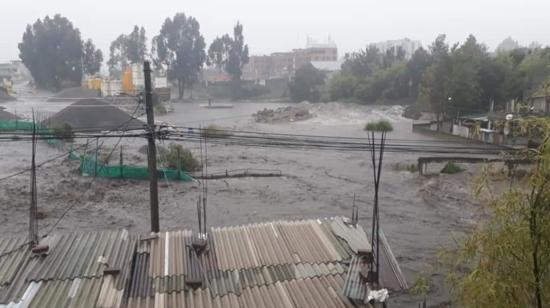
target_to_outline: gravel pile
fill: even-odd
[[[100,98],[100,91],[81,87],[73,87],[71,88],[67,88],[62,90],[53,96],[53,97],[48,99],[49,102],[55,102],[76,101],[80,99]]]
[[[277,108],[276,110],[271,109],[267,109],[261,110],[254,114],[253,116],[256,122],[263,123],[280,123],[300,121],[306,120],[314,117],[314,114],[310,112],[307,104],[298,104],[300,105]]]
[[[48,119],[47,122],[49,125],[67,123],[75,130],[97,131],[114,130],[118,130],[122,128],[135,129],[139,129],[144,127],[145,123],[137,119],[131,117],[131,115],[125,112],[103,100],[99,99],[86,99],[78,101],[63,109]]]

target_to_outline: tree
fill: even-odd
[[[418,90],[422,80],[423,75],[426,70],[431,64],[433,60],[431,54],[425,49],[421,47],[415,51],[411,58],[407,63],[407,76],[409,80],[411,93],[409,93],[409,96],[418,97]]]
[[[449,281],[452,287],[452,293],[456,300],[465,307],[547,307],[550,303],[550,132],[550,124],[548,120],[538,120],[526,126],[531,132],[536,132],[542,143],[539,149],[526,155],[536,162],[522,189],[519,185],[511,186],[509,191],[495,198],[491,197],[488,205],[491,216],[480,224],[476,230],[468,234],[456,250],[447,251],[444,259],[450,267]]]
[[[145,30],[142,26],[141,28],[135,25],[131,33],[127,35],[123,34],[119,35],[110,45],[110,58],[108,62],[109,70],[111,75],[119,75],[130,65],[136,63],[143,63],[147,52],[147,48],[146,43],[147,39]]]
[[[434,42],[430,45],[430,49],[433,60],[432,64],[427,68],[422,80],[420,92],[421,100],[429,104],[432,111],[437,113],[438,121],[438,131],[440,115],[443,110],[443,104],[447,99],[447,89],[450,71],[449,45],[445,42],[446,36],[442,34],[438,36]]]
[[[89,39],[84,45],[83,50],[84,48],[82,63],[83,61],[83,69],[84,73],[89,75],[93,75],[99,72],[101,68],[101,65],[103,61],[103,56],[102,51],[96,48],[91,39]]]
[[[229,51],[228,50],[230,43],[231,38],[227,34],[221,37],[217,37],[211,44],[208,51],[207,65],[216,67],[220,70],[225,70],[225,66],[227,59]]]
[[[489,61],[488,54],[484,45],[478,43],[474,36],[470,35],[464,43],[459,47],[453,48],[450,58],[450,69],[448,75],[448,82],[446,90],[446,96],[452,98],[452,109],[448,106],[444,105],[443,113],[455,116],[449,111],[457,110],[463,113],[472,113],[488,111],[489,101],[482,101],[483,90],[481,87],[481,69],[483,64]],[[444,98],[443,102],[447,101]]]
[[[518,42],[514,40],[510,37],[508,37],[502,41],[496,48],[495,51],[498,53],[508,52],[513,50],[518,49],[521,47]]]
[[[239,22],[234,26],[233,37],[226,34],[221,37],[217,37],[210,46],[208,52],[208,64],[213,65],[221,69],[222,67],[231,77],[233,82],[239,83],[242,75],[242,69],[249,61],[249,54],[248,45],[244,45],[243,27]]]
[[[37,20],[32,26],[28,25],[24,34],[22,41],[19,45],[20,54],[20,58],[31,73],[37,87],[57,91],[64,87],[71,86],[80,86],[82,78],[82,64],[83,50],[80,32],[68,19],[59,15],[55,15],[52,19],[48,15],[42,20]]]
[[[183,98],[185,85],[190,85],[198,80],[198,76],[206,59],[204,39],[200,32],[200,26],[197,20],[191,16],[187,17],[184,13],[177,13],[173,19],[167,18],[162,27],[159,34],[153,40],[153,51],[157,65],[166,66],[169,79],[178,81],[179,99]]]
[[[309,63],[296,70],[295,75],[292,80],[289,86],[290,95],[291,99],[295,102],[300,102],[306,100],[312,102],[318,102],[320,98],[320,93],[319,86],[323,85],[325,77],[323,73],[317,69],[310,63]]]
[[[242,73],[242,69],[249,61],[249,54],[248,45],[244,45],[243,26],[239,23],[237,23],[234,28],[233,37],[230,42],[229,52],[226,64],[226,71],[232,76],[232,80],[236,82],[240,82],[241,77]]]

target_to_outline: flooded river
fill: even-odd
[[[373,187],[368,152],[356,152],[246,147],[210,143],[208,150],[209,172],[246,168],[281,170],[283,177],[229,179],[209,181],[208,200],[208,225],[231,225],[269,220],[337,216],[351,216],[353,195],[357,195],[361,225],[370,226]],[[429,297],[432,304],[442,303],[449,298],[443,284],[443,274],[433,267],[438,249],[447,244],[453,232],[461,232],[471,227],[477,212],[476,202],[471,196],[471,182],[476,173],[474,167],[461,174],[422,177],[393,167],[397,164],[416,164],[419,153],[398,152],[385,154],[380,196],[381,226],[410,284],[420,272],[430,273],[435,286]],[[149,228],[148,186],[147,182],[97,180],[90,189],[89,178],[81,178],[76,170],[79,166],[73,162],[59,161],[42,167],[38,173],[39,205],[46,213],[40,224],[44,229],[59,217],[67,206],[75,205],[59,226],[57,232],[106,228],[126,228],[134,232],[147,232]],[[302,122],[278,124],[260,124],[253,122],[251,115],[258,110],[286,106],[282,103],[249,103],[235,103],[233,109],[204,109],[197,104],[185,103],[174,104],[174,112],[157,118],[174,125],[198,127],[214,124],[227,128],[250,131],[328,136],[365,137],[364,124],[369,120],[389,119],[395,128],[388,138],[415,142],[435,142],[435,138],[412,132],[412,121],[400,117],[402,108],[398,106],[369,107],[338,103],[315,104],[310,109],[316,117]],[[200,190],[197,183],[170,183],[161,181],[160,193],[161,215],[161,229],[196,228],[196,201]],[[2,189],[0,200],[0,233],[13,234],[26,231],[28,174],[11,179]],[[0,150],[2,174],[28,167],[29,144],[19,143],[3,143]],[[27,114],[33,108],[55,113],[67,103],[30,102],[4,104],[8,111],[17,109],[20,114]],[[392,307],[416,307],[416,301],[408,296],[394,296]],[[40,143],[39,148],[39,160],[54,156],[56,150]],[[145,141],[132,139],[121,142],[125,148],[137,150]],[[197,153],[199,144],[183,143]]]

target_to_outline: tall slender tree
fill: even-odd
[[[206,59],[205,46],[205,42],[200,30],[200,24],[194,17],[188,16],[182,13],[178,13],[171,19],[167,17],[158,35],[154,37],[152,50],[154,55],[156,64],[167,68],[168,75],[168,79],[177,81],[179,92],[179,99],[183,99],[185,87],[191,85],[196,82]]]
[[[243,67],[249,62],[249,52],[248,45],[244,43],[243,26],[239,22],[234,26],[233,33],[233,37],[227,34],[215,39],[210,46],[208,53],[208,64],[213,65],[219,68],[223,68],[231,77],[233,82],[238,83],[241,79]]]
[[[110,57],[108,62],[109,70],[112,75],[118,75],[130,65],[136,63],[143,63],[147,54],[147,46],[146,44],[147,40],[145,28],[135,25],[131,33],[129,34],[121,34],[110,44]]]
[[[101,68],[101,65],[103,61],[103,55],[102,51],[96,48],[91,39],[86,41],[83,47],[84,51],[83,52],[83,60],[82,58],[83,65],[83,69],[84,73],[89,75],[93,75],[99,72]]]

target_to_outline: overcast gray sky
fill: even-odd
[[[216,36],[230,31],[237,20],[243,22],[245,38],[253,55],[304,47],[307,35],[317,39],[325,39],[330,35],[338,45],[341,54],[363,48],[367,43],[406,37],[422,41],[425,47],[440,33],[446,33],[451,43],[463,41],[468,34],[473,34],[492,49],[507,36],[511,36],[522,44],[538,41],[544,45],[550,44],[550,0],[544,0],[369,0],[270,0],[152,0],[146,1],[130,0],[9,0],[2,4],[0,43],[0,62],[18,58],[18,45],[26,25],[44,16],[59,13],[69,18],[81,31],[83,39],[91,38],[107,55],[109,45],[119,34],[130,32],[134,23],[145,27],[149,40],[156,34],[165,18],[179,12],[196,17],[200,23],[202,32],[208,44]]]

